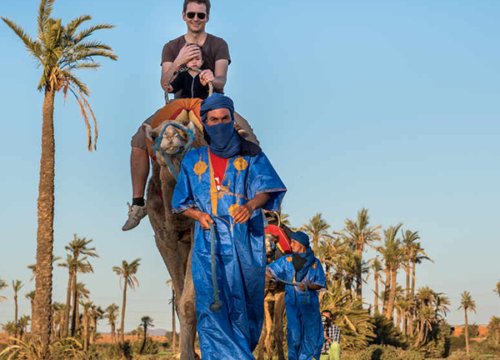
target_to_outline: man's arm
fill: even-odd
[[[201,227],[205,230],[209,230],[210,228],[209,224],[214,224],[214,222],[212,218],[211,218],[209,214],[196,210],[193,208],[188,208],[187,210],[182,213],[182,214],[195,220],[196,221],[200,222]]]
[[[173,62],[166,61],[162,63],[162,67],[161,84],[163,90],[165,90],[168,84],[166,84],[172,74],[176,71],[183,65],[187,63],[191,60],[197,56],[201,55],[199,46],[188,46],[185,44],[180,51],[176,58]]]
[[[219,90],[223,90],[227,81],[227,75],[229,63],[229,61],[225,59],[220,59],[222,60],[217,60],[215,63],[215,71],[213,83],[214,88]]]
[[[298,286],[301,289],[299,290],[305,291],[305,286],[307,286],[309,290],[317,291],[321,289],[322,287],[320,285],[314,284],[299,283]]]

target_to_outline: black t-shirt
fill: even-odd
[[[174,93],[181,91],[179,98],[195,98],[206,99],[208,96],[209,89],[208,85],[203,86],[200,81],[200,78],[198,74],[194,77],[186,71],[178,74],[176,78],[172,81],[171,85]]]

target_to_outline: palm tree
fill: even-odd
[[[415,248],[415,244],[420,238],[418,231],[413,232],[409,230],[405,231],[401,230],[402,234],[402,243],[404,250],[404,264],[406,275],[406,296],[407,300],[411,300],[410,290],[411,268],[411,259]],[[403,334],[407,334],[408,330],[408,317],[405,317],[403,321]]]
[[[77,306],[75,307],[73,306],[74,309],[73,314],[75,321],[74,327],[72,329],[72,334],[74,331],[74,336],[77,334],[80,329],[80,311],[79,306],[82,301],[86,301],[86,302],[90,301],[90,291],[87,289],[85,284],[81,282],[78,282],[76,286],[76,291],[77,297],[76,302]]]
[[[372,247],[373,242],[380,241],[380,233],[379,235],[380,226],[370,227],[369,224],[369,220],[368,209],[363,208],[362,210],[358,211],[356,222],[352,220],[348,219],[345,222],[345,226],[342,233],[342,237],[350,244],[355,251],[356,256],[362,261],[362,255],[366,246]],[[358,269],[356,276],[356,281],[357,285],[356,290],[356,296],[358,300],[362,301],[362,282],[363,284],[361,269]]]
[[[0,279],[0,291],[8,287],[8,285],[4,280]],[[8,299],[4,296],[0,296],[0,302],[5,301]]]
[[[497,349],[500,342],[500,317],[494,316],[492,316],[489,323],[488,328],[488,332],[487,336],[491,346]]]
[[[373,272],[375,284],[375,289],[374,293],[375,293],[374,301],[375,315],[379,315],[380,314],[379,310],[379,306],[378,302],[379,298],[379,281],[383,281],[381,279],[381,275],[380,275],[383,268],[381,263],[377,257],[372,263],[371,268]]]
[[[96,248],[87,246],[94,240],[83,238],[78,238],[76,234],[74,234],[74,239],[64,248],[70,253],[67,257],[66,263],[60,264],[60,266],[68,268],[70,280],[68,280],[68,287],[70,287],[70,281],[73,292],[72,296],[73,300],[73,308],[71,325],[71,336],[74,336],[77,326],[78,320],[77,315],[78,301],[78,296],[76,284],[78,284],[77,277],[77,273],[89,273],[94,271],[90,263],[87,259],[87,257],[91,257],[98,258],[99,256],[96,252]],[[67,336],[69,332],[69,314],[70,302],[68,298],[69,289],[68,288],[66,301],[67,309],[65,315],[65,336]]]
[[[19,324],[18,323],[18,294],[21,288],[24,286],[20,280],[14,280],[16,281],[12,281],[12,288],[14,292],[15,312],[15,316],[14,321],[16,325],[16,330],[14,336],[17,338]]]
[[[54,302],[52,305],[52,323],[51,340],[54,341],[57,336],[58,328],[59,325],[59,332],[60,330],[61,316],[64,312],[64,304],[58,302]]]
[[[22,315],[19,320],[20,338],[21,342],[23,340],[24,336],[27,332],[27,328],[29,324],[30,320],[30,316],[26,315]]]
[[[25,295],[26,299],[30,300],[31,308],[31,319],[33,318],[34,304],[35,295],[35,291],[31,291]]]
[[[148,316],[145,316],[141,318],[141,323],[144,330],[144,334],[143,343],[140,350],[140,351],[141,356],[143,352],[146,345],[148,327],[154,327],[153,322],[155,320]]]
[[[397,234],[402,225],[401,223],[395,226],[391,226],[386,230],[384,230],[385,240],[384,247],[378,247],[378,250],[381,254],[384,260],[386,280],[384,303],[383,305],[385,318],[393,320],[394,315],[394,307],[397,285],[397,273],[403,260],[403,251],[401,245],[401,240],[397,239]]]
[[[175,316],[176,316],[175,312],[175,308],[176,294],[174,284],[172,280],[173,279],[166,280],[166,284],[171,286],[172,290],[172,297],[170,301],[169,302],[172,306],[172,337],[173,335],[172,344],[172,350],[174,356],[176,352],[176,320]]]
[[[36,334],[40,336],[43,346],[41,359],[47,358],[50,339],[52,279],[52,263],[54,208],[55,144],[54,133],[54,105],[55,93],[62,90],[65,96],[69,90],[75,97],[80,106],[87,128],[88,149],[92,151],[92,138],[88,114],[94,119],[94,140],[97,140],[97,123],[86,97],[89,97],[89,88],[74,75],[77,69],[96,69],[101,65],[94,60],[98,56],[116,60],[117,57],[109,46],[97,41],[90,42],[85,41],[91,34],[97,30],[114,28],[109,24],[99,24],[77,33],[78,27],[86,21],[91,20],[91,16],[83,15],[63,26],[61,19],[53,19],[51,15],[55,0],[41,0],[38,17],[38,34],[35,41],[18,25],[9,19],[2,17],[3,21],[11,28],[22,41],[31,56],[36,59],[43,71],[37,90],[44,91],[42,134],[42,144],[38,206],[37,257],[37,268],[35,312],[37,318],[34,324]]]
[[[303,225],[303,230],[312,238],[313,244],[313,251],[316,252],[319,242],[324,238],[329,236],[327,230],[331,227],[322,217],[322,213],[317,213],[308,223]]]
[[[124,324],[126,305],[126,300],[127,288],[129,285],[131,289],[135,289],[136,286],[139,286],[139,282],[135,275],[139,269],[141,259],[139,258],[129,263],[123,259],[121,267],[117,266],[113,266],[113,271],[119,276],[120,286],[123,290],[122,314],[121,315],[121,334],[120,334],[122,344],[124,341]],[[122,279],[124,285],[122,286]]]
[[[103,319],[104,311],[101,307],[96,305],[92,305],[89,314],[92,323],[91,325],[91,329],[90,333],[89,344],[93,344],[95,340],[97,332],[98,321],[102,319]]]
[[[412,300],[415,296],[416,272],[416,265],[421,263],[425,260],[431,261],[433,263],[435,262],[429,257],[421,246],[420,242],[414,242],[412,246],[412,252],[410,257],[411,267],[411,284],[410,297]],[[409,335],[413,335],[414,329],[413,318],[412,320],[413,313],[410,313],[409,326],[408,331]]]
[[[93,303],[89,301],[87,302],[80,302],[80,305],[82,305],[83,311],[82,322],[83,320],[83,342],[84,344],[83,349],[85,352],[88,351],[89,341],[89,310],[93,304]]]
[[[16,324],[12,321],[10,321],[2,325],[2,331],[8,334],[8,338],[12,337],[12,335],[14,335],[17,329],[17,328]]]
[[[26,267],[32,271],[32,275],[30,279],[30,282],[34,281],[36,278],[36,264],[31,264]],[[53,257],[52,261],[52,265],[58,261],[61,260],[61,257]]]
[[[471,295],[468,291],[464,291],[461,295],[461,304],[458,310],[463,309],[465,314],[465,329],[466,351],[467,356],[469,356],[469,348],[468,327],[468,311],[472,311],[476,314],[476,304],[474,300],[472,299]]]
[[[104,317],[108,319],[108,324],[109,324],[111,328],[111,332],[112,342],[115,343],[116,341],[116,331],[115,333],[116,327],[117,311],[119,310],[119,306],[113,303],[106,308]]]
[[[496,288],[492,291],[496,292],[499,297],[500,297],[500,281],[498,281],[496,285]]]

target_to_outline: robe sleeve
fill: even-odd
[[[189,174],[187,165],[186,156],[181,163],[181,168],[174,191],[172,199],[172,213],[181,213],[185,211],[189,208],[196,207],[191,186],[189,179]]]
[[[321,263],[318,259],[315,259],[314,267],[311,267],[306,276],[307,283],[312,284],[318,285],[325,289],[326,285],[326,279],[322,264]]]
[[[265,271],[275,279],[277,278],[279,279],[286,280],[286,261],[287,256],[284,256],[268,265],[267,266]]]
[[[270,197],[269,201],[262,208],[269,211],[279,211],[282,200],[287,190],[283,183],[265,154],[262,152],[252,158],[250,163],[249,176],[249,183],[248,190],[251,200],[258,194],[263,193],[268,193]]]

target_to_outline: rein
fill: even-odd
[[[192,144],[195,138],[194,132],[190,129],[176,123],[167,123],[162,130],[160,136],[156,138],[154,143],[152,144],[153,154],[154,158],[156,158],[156,150],[162,153],[163,158],[176,181],[178,177],[178,173],[175,169],[170,158],[170,157],[175,155],[179,155],[183,156],[188,152],[192,150]],[[161,141],[162,143],[164,133],[169,126],[173,126],[183,131],[187,134],[188,138],[188,142],[183,146],[179,148],[177,152],[172,154],[168,154],[161,146]]]

